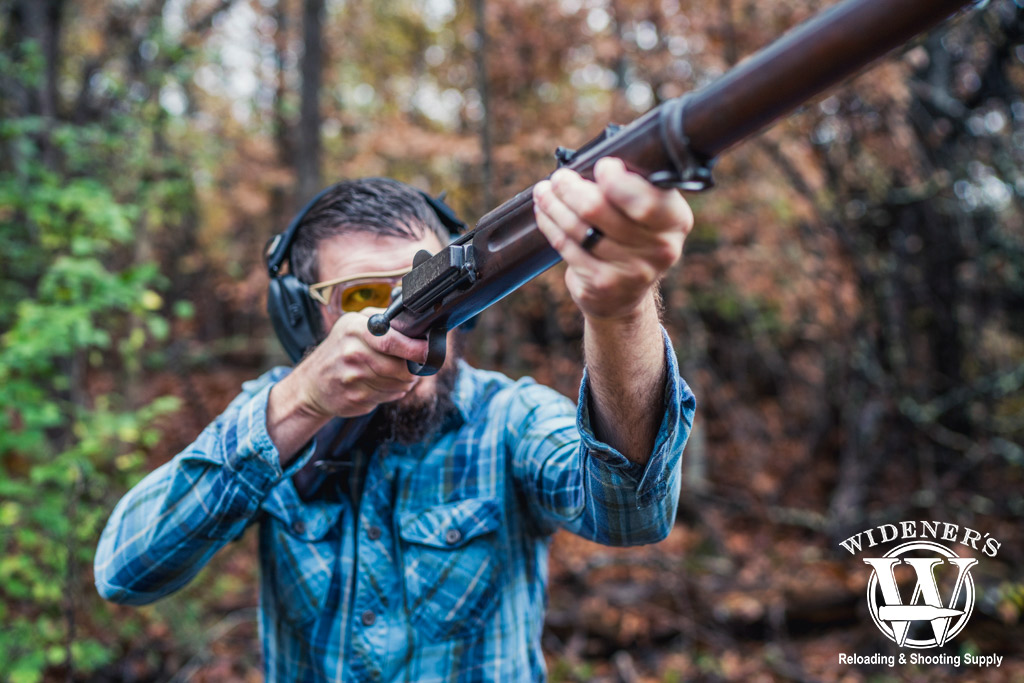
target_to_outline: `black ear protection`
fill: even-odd
[[[297,231],[306,216],[325,194],[332,190],[333,186],[321,191],[310,200],[293,219],[286,230],[272,238],[265,253],[266,265],[270,279],[267,303],[267,310],[277,337],[294,364],[320,341],[324,333],[322,317],[316,303],[310,295],[308,286],[291,273],[281,274],[281,268],[290,256],[290,251]],[[444,201],[444,193],[436,199],[423,191],[417,190],[452,236],[456,236],[467,227]]]

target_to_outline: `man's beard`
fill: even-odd
[[[423,442],[440,428],[450,413],[456,409],[453,399],[454,388],[458,370],[457,362],[459,355],[453,347],[448,358],[435,377],[435,391],[431,396],[421,397],[410,394],[406,399],[379,405],[367,431],[367,435],[377,444],[391,442],[409,446]]]

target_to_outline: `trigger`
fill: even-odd
[[[446,342],[447,328],[436,327],[429,330],[427,334],[428,352],[426,360],[423,364],[407,361],[407,367],[412,374],[419,376],[430,376],[436,374],[444,363],[446,356]]]

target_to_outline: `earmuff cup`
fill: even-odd
[[[311,348],[318,344],[323,335],[323,323],[321,314],[316,303],[309,294],[308,286],[292,275],[288,274],[271,278],[268,291],[267,310],[277,336],[293,363],[298,363]]]

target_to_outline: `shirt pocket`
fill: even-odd
[[[431,641],[462,638],[481,632],[500,600],[497,536],[496,532],[501,524],[501,508],[497,499],[468,499],[419,511],[402,513],[398,519],[402,548],[406,608],[412,625]]]
[[[337,503],[323,503],[289,509],[285,515],[268,514],[261,526],[261,560],[263,572],[263,598],[273,612],[292,624],[305,624],[317,618],[323,610],[339,558],[340,542],[340,522],[343,506]]]

